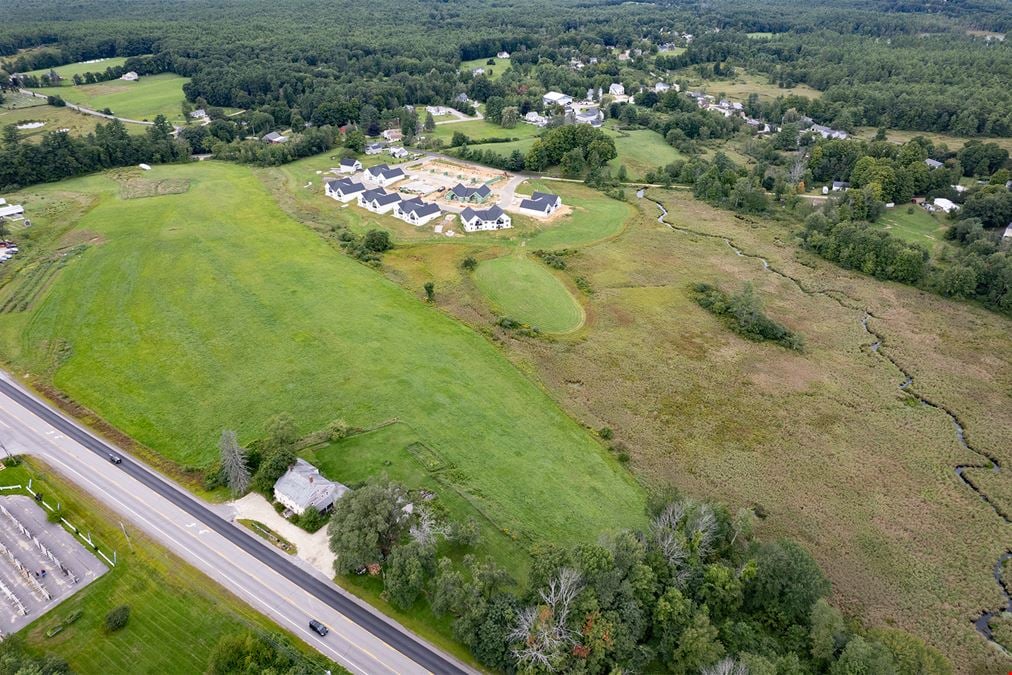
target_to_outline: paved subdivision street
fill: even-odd
[[[76,424],[3,374],[0,378],[0,436],[11,453],[26,453],[44,460],[57,472],[101,501],[175,553],[270,618],[352,672],[371,675],[389,673],[462,673],[475,671],[427,643],[347,593],[309,565],[290,558],[223,517],[214,509]],[[308,622],[313,617],[331,628],[326,638],[309,630]],[[109,461],[110,453],[123,457],[119,465]]]

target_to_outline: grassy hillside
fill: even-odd
[[[189,78],[167,73],[141,77],[138,81],[130,82],[117,79],[99,83],[62,88],[58,92],[66,101],[100,111],[108,107],[116,116],[142,121],[152,121],[159,113],[174,121],[182,121],[181,105],[184,99],[182,88]]]
[[[62,78],[61,86],[73,86],[73,81],[72,79],[74,75],[82,75],[88,72],[95,73],[103,73],[109,68],[121,66],[125,63],[127,57],[113,57],[102,59],[92,63],[80,62],[56,67],[52,69]],[[40,76],[47,75],[51,69],[40,69],[28,73],[29,75]]]
[[[184,465],[205,465],[217,455],[215,444],[222,428],[236,428],[243,442],[257,437],[272,414],[291,411],[305,433],[319,428],[337,416],[363,428],[394,418],[407,422],[448,466],[459,489],[502,528],[534,538],[583,541],[608,528],[634,524],[642,517],[642,493],[595,441],[482,337],[327,245],[317,235],[285,216],[248,169],[205,161],[199,164],[120,173],[120,183],[105,175],[60,184],[60,190],[85,192],[97,201],[72,232],[95,243],[58,273],[50,291],[26,321],[17,315],[0,316],[0,332],[7,335],[6,353],[19,356],[21,366],[55,385],[158,453]],[[187,193],[124,200],[120,194],[140,195],[151,180],[190,187]]]
[[[475,273],[475,282],[496,308],[505,315],[536,327],[545,332],[556,333],[572,331],[583,323],[584,317],[582,308],[565,286],[552,274],[544,264],[526,257],[512,255],[481,263]]]

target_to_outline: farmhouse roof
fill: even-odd
[[[340,166],[345,167],[352,167],[359,163],[359,160],[352,158],[343,158],[340,163]]]
[[[345,485],[324,478],[315,466],[300,457],[275,484],[274,489],[275,493],[286,497],[289,501],[303,509],[314,507],[321,511],[331,506],[333,502],[342,497],[349,490]]]
[[[468,207],[463,210],[461,214],[464,219],[469,221],[476,218],[482,221],[492,221],[497,219],[503,215],[503,210],[495,204],[489,208],[484,210],[478,210]]]
[[[943,163],[933,159],[929,158],[924,160],[924,163],[930,168],[934,169],[942,167]]]
[[[402,212],[409,213],[414,213],[418,217],[424,217],[439,212],[440,210],[437,204],[424,202],[421,199],[416,198],[405,200],[400,203],[399,208]]]
[[[339,191],[345,194],[352,194],[365,191],[364,186],[360,183],[354,181],[349,178],[340,179],[328,180],[327,184],[332,191]]]
[[[451,190],[452,193],[459,198],[466,199],[475,194],[484,198],[491,194],[491,190],[487,185],[483,184],[478,187],[470,187],[466,186],[461,183],[457,183]]]

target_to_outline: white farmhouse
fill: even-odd
[[[16,219],[24,217],[24,209],[22,205],[10,205],[5,203],[0,206],[0,218],[11,218]]]
[[[397,167],[392,168],[385,164],[380,164],[369,168],[365,171],[364,176],[365,180],[371,183],[377,184],[381,187],[386,187],[404,178],[405,174],[403,170]]]
[[[460,220],[465,231],[470,232],[494,230],[511,228],[511,217],[507,214],[498,206],[493,206],[485,210],[477,210],[469,207],[464,209],[460,215]]]
[[[274,498],[294,513],[301,515],[311,507],[322,513],[326,511],[349,490],[342,484],[325,479],[315,467],[300,457],[274,485]]]
[[[120,79],[127,81],[136,81],[139,79],[139,75],[134,71],[130,71],[122,75]]]
[[[620,83],[612,83],[609,87],[609,94],[613,96],[625,96],[625,90],[624,86]]]
[[[398,193],[389,193],[381,188],[365,191],[358,196],[358,205],[372,212],[380,214],[391,212],[401,199]]]
[[[340,163],[339,170],[342,173],[347,173],[352,174],[358,171],[362,170],[363,166],[360,161],[354,158],[343,158]]]
[[[948,214],[954,211],[958,211],[960,209],[959,205],[946,198],[935,198],[932,205],[936,210],[940,210]]]
[[[396,205],[394,209],[394,216],[413,225],[420,226],[440,216],[441,212],[438,206],[434,203],[427,203],[417,198],[403,200]]]
[[[325,194],[334,199],[346,203],[352,201],[359,195],[366,191],[364,186],[348,178],[337,180],[328,180],[325,184]]]

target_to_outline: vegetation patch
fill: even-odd
[[[480,263],[475,272],[475,282],[493,305],[510,316],[545,332],[558,333],[569,332],[581,326],[584,319],[583,309],[563,283],[548,270],[526,257],[516,256],[507,256]]]
[[[187,192],[190,186],[190,181],[185,178],[157,179],[149,179],[136,175],[126,175],[118,179],[120,190],[119,194],[122,199],[138,199],[173,194],[181,194]]]
[[[803,350],[803,338],[779,323],[771,319],[764,313],[761,300],[757,297],[751,284],[746,283],[739,292],[729,294],[717,287],[706,283],[696,283],[692,288],[694,300],[702,307],[722,319],[733,331],[746,338],[755,341],[771,341],[793,350]]]
[[[297,547],[292,543],[270,528],[262,522],[250,519],[238,519],[238,522],[262,538],[268,541],[274,546],[291,555],[297,554]]]
[[[139,80],[132,82],[117,80],[70,87],[61,87],[58,93],[65,101],[100,111],[109,109],[118,117],[141,121],[154,121],[156,116],[163,115],[169,120],[182,121],[181,105],[184,99],[183,87],[190,79],[170,73],[142,76]]]

